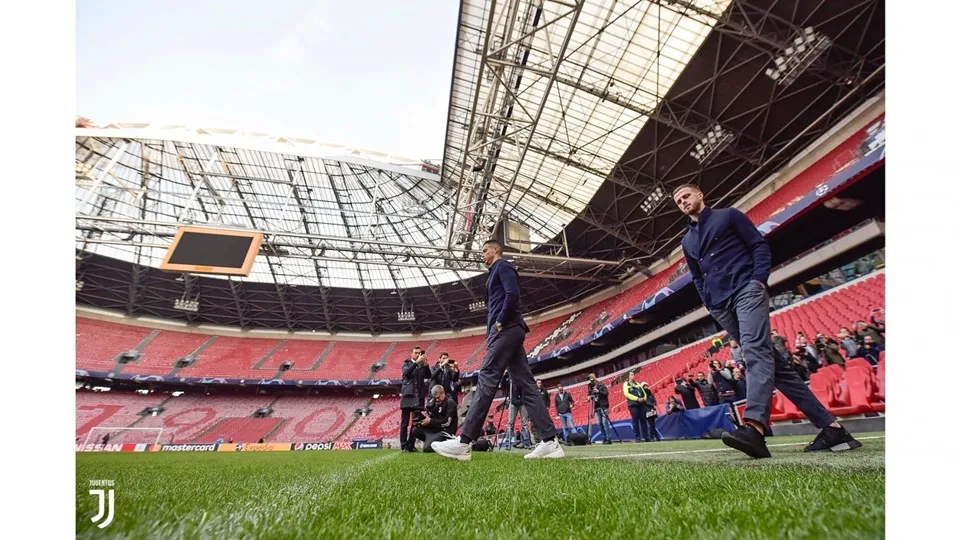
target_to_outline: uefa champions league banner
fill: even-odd
[[[885,158],[885,119],[882,115],[854,137],[863,137],[858,147],[858,158],[846,164],[834,172],[833,176],[820,183],[803,197],[797,200],[763,222],[757,227],[763,236],[767,236],[778,227],[810,208],[820,203],[822,199],[879,165]],[[603,327],[579,340],[545,355],[529,359],[530,364],[554,358],[586,345],[617,328],[634,316],[652,307],[686,286],[692,284],[692,278],[688,271],[675,279],[620,316],[607,322]]]
[[[188,383],[210,385],[244,385],[267,386],[287,386],[291,387],[304,386],[326,386],[345,387],[366,386],[370,387],[381,386],[398,386],[402,383],[402,379],[365,380],[311,380],[257,379],[217,378],[205,377],[201,378],[153,375],[140,375],[76,369],[75,376],[119,380],[127,380],[135,382],[151,382]]]

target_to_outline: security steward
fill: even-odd
[[[647,401],[649,397],[649,393],[636,380],[635,375],[636,371],[630,371],[628,380],[623,385],[623,392],[626,399],[631,417],[631,424],[634,434],[636,442],[649,441],[650,437],[648,430],[648,424],[645,416],[648,408]]]

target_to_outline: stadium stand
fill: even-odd
[[[374,400],[369,406],[371,412],[364,417],[358,418],[352,426],[341,435],[338,441],[344,443],[349,447],[349,442],[355,440],[395,439],[399,437],[400,419],[400,413],[399,408],[400,400],[399,396],[390,396]]]
[[[313,374],[306,373],[319,361],[329,345],[331,341],[295,340],[287,340],[257,368],[266,376],[277,372],[282,364],[287,361],[293,362],[291,369],[284,373],[284,378],[294,377],[299,378],[306,377],[310,378]]]
[[[364,407],[370,399],[366,397],[328,397],[300,396],[285,396],[280,398],[272,405],[273,411],[271,417],[284,419],[282,426],[268,440],[276,442],[324,442],[336,439],[352,422],[356,409]]]
[[[143,349],[141,358],[134,364],[130,364],[123,369],[123,373],[129,373],[146,375],[155,374],[166,374],[172,371],[177,360],[195,352],[206,342],[211,338],[207,335],[169,331],[162,331]]]
[[[257,418],[247,417],[243,418],[232,417],[225,418],[214,427],[192,441],[196,443],[213,443],[222,438],[225,441],[232,440],[236,442],[256,442],[269,436],[284,420],[280,418]]]
[[[76,322],[76,353],[77,368],[82,369],[104,371],[112,371],[116,365],[115,360],[121,353],[135,349],[152,333],[152,329],[77,317]]]
[[[157,416],[148,416],[138,423],[137,427],[164,427],[163,442],[191,442],[216,426],[227,418],[244,418],[252,416],[255,411],[270,404],[275,398],[271,396],[250,396],[185,395],[169,399],[163,405],[165,410]]]
[[[91,428],[98,427],[130,427],[140,419],[140,412],[146,408],[156,406],[164,401],[164,397],[153,395],[142,395],[134,393],[77,391],[76,396],[76,435],[82,443]],[[113,442],[125,442],[119,438]]]
[[[177,371],[177,375],[184,377],[224,377],[261,378],[265,376],[264,372],[253,368],[256,364],[265,358],[280,344],[279,340],[258,338],[240,338],[220,336],[211,344],[198,354],[196,363],[192,365]]]
[[[347,380],[368,379],[370,366],[382,358],[391,343],[381,342],[365,342],[343,341],[336,343],[322,363],[318,371],[320,378],[336,380]]]

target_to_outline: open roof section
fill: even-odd
[[[505,0],[462,0],[442,170],[444,184],[456,187],[447,245],[476,247],[503,216],[529,227],[531,249],[554,239],[588,204],[712,29],[711,18],[692,18],[650,1],[577,0],[555,1]],[[697,8],[720,17],[730,1],[697,0]]]

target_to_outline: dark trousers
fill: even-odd
[[[817,428],[822,428],[834,422],[835,418],[820,402],[788,362],[775,352],[770,334],[769,297],[766,290],[760,282],[752,280],[735,294],[724,307],[710,309],[710,313],[729,335],[738,342],[743,350],[748,380],[747,387],[747,403],[743,417],[760,423],[766,426],[769,422],[772,393],[775,388],[798,407]]]
[[[400,441],[401,449],[413,449],[415,442],[411,427],[411,419],[413,410],[403,408],[401,412]]]
[[[650,440],[650,436],[648,432],[648,424],[645,418],[645,409],[641,406],[637,406],[630,404],[628,407],[631,417],[631,423],[636,442],[637,441],[646,440]]]
[[[544,439],[550,439],[556,436],[557,432],[536,386],[535,379],[529,366],[523,344],[525,332],[521,326],[511,326],[499,332],[491,330],[487,338],[487,350],[478,373],[478,381],[474,396],[466,416],[461,434],[471,440],[476,440],[480,435],[482,426],[497,391],[504,369],[508,371],[516,391],[520,391],[523,403],[538,434]]]
[[[657,416],[646,417],[646,422],[649,427],[649,432],[651,436],[646,439],[647,441],[656,440],[660,442],[661,438],[656,428],[655,421]]]

